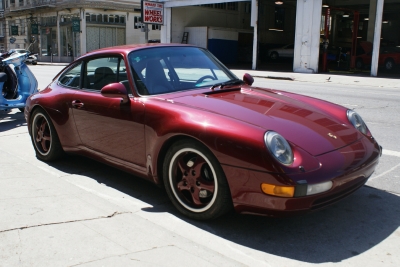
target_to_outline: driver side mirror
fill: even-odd
[[[112,83],[105,86],[101,89],[101,95],[108,98],[122,98],[121,103],[128,103],[129,101],[129,97],[126,89],[124,85],[120,83]]]
[[[245,73],[243,77],[243,80],[246,84],[251,86],[254,82],[254,78],[250,75],[251,74]]]

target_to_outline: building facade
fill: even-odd
[[[88,52],[103,47],[136,43],[145,43],[145,34],[141,19],[141,7],[140,0],[132,1],[117,0],[113,1],[57,0],[4,0],[3,43],[3,50],[23,48],[39,54],[39,61],[55,62],[70,62],[75,58]],[[160,27],[150,27],[148,36],[149,40],[160,40]]]

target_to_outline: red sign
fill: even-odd
[[[142,2],[142,23],[149,24],[159,24],[163,25],[164,24],[163,20],[164,16],[164,4],[159,2],[143,1]]]

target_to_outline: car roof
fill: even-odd
[[[166,43],[150,43],[146,44],[135,44],[116,46],[103,48],[99,49],[89,52],[82,57],[94,56],[93,55],[108,53],[122,53],[127,54],[131,52],[131,51],[149,48],[160,47],[175,47],[180,46],[180,47],[184,46],[189,47],[196,47],[192,45],[191,45],[175,43],[166,44]]]

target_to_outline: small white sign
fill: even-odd
[[[164,23],[164,4],[159,2],[146,1],[142,1],[142,23],[149,24],[158,24],[163,25]]]

